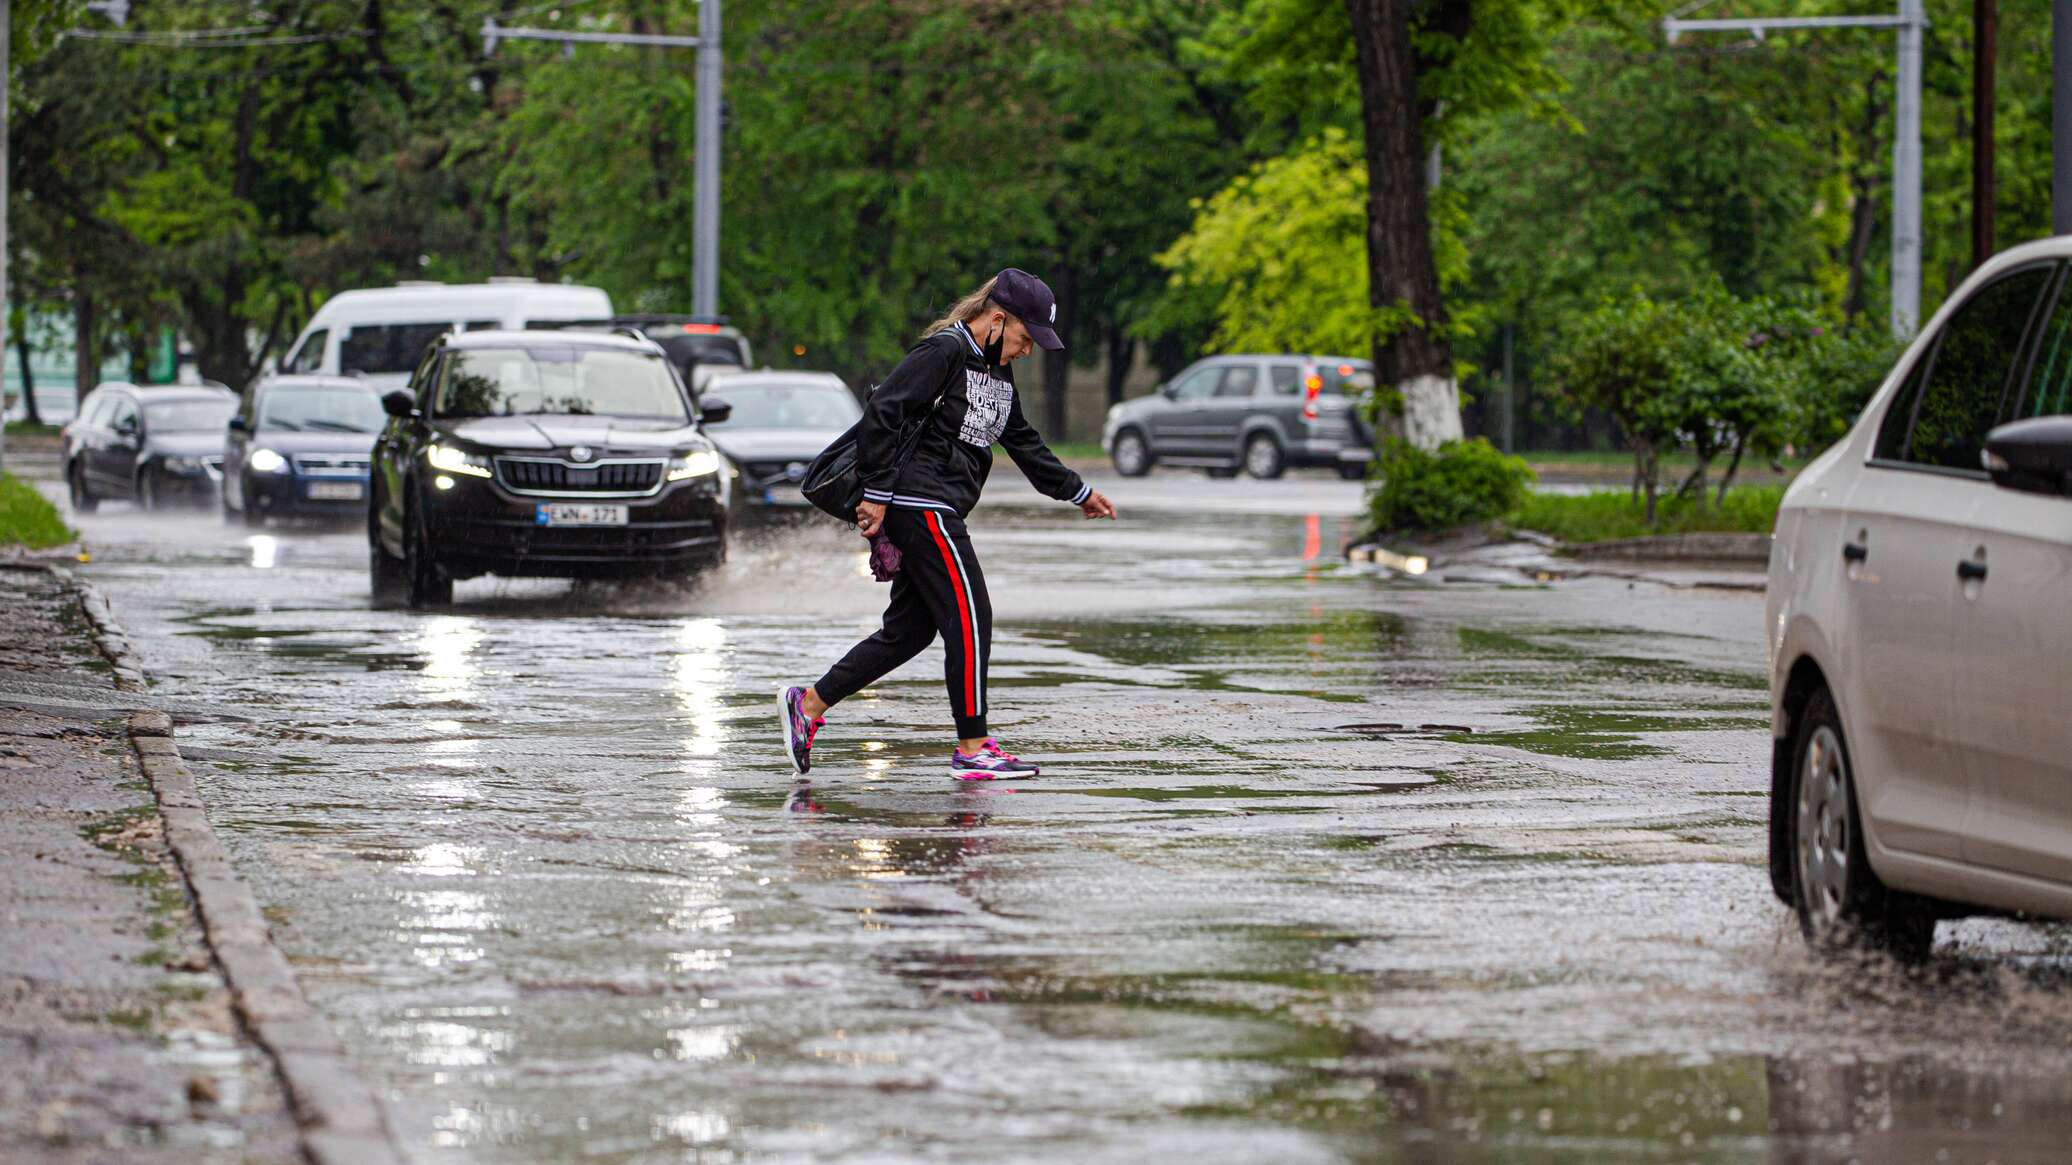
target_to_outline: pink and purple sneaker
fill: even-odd
[[[987,737],[976,754],[966,754],[960,746],[954,747],[950,767],[950,775],[959,780],[980,781],[1034,777],[1040,773],[1040,767],[1004,752],[993,737]]]
[[[824,719],[810,719],[802,712],[801,703],[805,688],[792,685],[779,692],[777,699],[781,725],[788,755],[797,774],[804,775],[810,770],[810,752],[815,735],[825,723]]]

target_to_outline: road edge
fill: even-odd
[[[229,985],[243,1029],[272,1059],[298,1123],[303,1153],[316,1165],[403,1165],[406,1160],[372,1089],[358,1075],[327,1020],[310,1004],[286,959],[274,943],[260,908],[209,821],[197,786],[175,744],[171,717],[163,711],[129,713],[126,732],[153,792],[166,837],[196,905],[207,942]],[[92,642],[114,669],[117,689],[142,692],[148,685],[140,657],[114,616],[111,604],[92,583],[60,565],[22,563],[49,571],[75,592],[92,628]]]

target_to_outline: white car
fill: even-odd
[[[2006,251],[1972,275],[1922,329],[1848,435],[1800,474],[1783,500],[1771,549],[1766,625],[1774,735],[1769,866],[1773,888],[1796,911],[1808,940],[1823,948],[1860,942],[1915,959],[1928,953],[1937,919],[1980,913],[2072,919],[2072,535],[2072,236]]]
[[[612,307],[607,293],[594,287],[546,283],[523,277],[493,277],[488,283],[467,285],[408,280],[393,287],[348,290],[330,297],[308,322],[279,368],[285,374],[359,377],[381,392],[403,387],[431,343],[449,332],[526,329],[535,322],[611,317]]]

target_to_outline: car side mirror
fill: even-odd
[[[382,406],[389,416],[400,419],[408,419],[417,415],[417,409],[414,395],[406,389],[396,389],[382,396]]]
[[[1157,390],[1157,394],[1169,400],[1177,399],[1177,390],[1175,385],[1169,383],[1160,385]]]
[[[251,432],[251,425],[242,415],[232,415],[227,422],[227,429],[233,433],[247,434]]]
[[[708,398],[700,402],[700,411],[702,422],[707,425],[719,424],[726,421],[731,415],[733,405],[719,398]]]
[[[137,437],[141,430],[139,423],[135,418],[125,418],[115,424],[114,431],[119,435],[125,437]]]
[[[1982,460],[1995,485],[2005,489],[2058,496],[2072,496],[2072,416],[2049,416],[2017,421],[1998,426],[1988,434]]]

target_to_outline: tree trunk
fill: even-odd
[[[32,425],[42,425],[42,421],[35,394],[35,386],[31,360],[31,347],[27,338],[26,325],[15,333],[15,346],[19,364],[26,421]]]
[[[75,355],[75,399],[83,403],[99,383],[98,345],[94,339],[98,324],[97,306],[91,296],[84,292],[78,292],[74,300]]]
[[[1747,443],[1746,433],[1737,436],[1732,456],[1719,486],[1716,503],[1722,505],[1738,471],[1738,467],[1743,458]]]
[[[1877,205],[1875,196],[1879,183],[1881,154],[1878,135],[1885,122],[1887,104],[1880,101],[1878,91],[1884,77],[1883,69],[1872,71],[1865,85],[1864,120],[1857,135],[1859,158],[1851,170],[1852,221],[1847,264],[1848,277],[1843,302],[1843,319],[1852,321],[1866,310],[1865,276],[1873,239]]]
[[[149,383],[149,361],[148,330],[144,324],[134,324],[126,329],[128,342],[130,382],[141,385]]]
[[[1111,321],[1106,331],[1106,402],[1111,406],[1123,401],[1127,377],[1133,366],[1137,343],[1118,322]]]
[[[1370,305],[1379,310],[1407,310],[1415,319],[1374,342],[1377,384],[1394,386],[1401,398],[1400,436],[1427,451],[1464,435],[1447,322],[1431,241],[1427,181],[1428,150],[1423,130],[1426,111],[1417,94],[1419,65],[1411,24],[1412,0],[1346,0],[1358,61],[1368,179],[1367,254]],[[1458,20],[1465,26],[1466,5],[1457,3]],[[1377,441],[1391,426],[1376,426]]]
[[[1640,476],[1645,495],[1646,521],[1649,528],[1654,529],[1657,523],[1659,484],[1659,461],[1652,443],[1642,445],[1638,459]]]
[[[1067,433],[1070,350],[1043,351],[1042,373],[1044,385],[1044,433],[1049,441],[1064,441]],[[1050,283],[1056,295],[1057,317],[1052,326],[1062,340],[1069,344],[1076,306],[1076,276],[1072,268],[1061,265],[1053,270]]]

